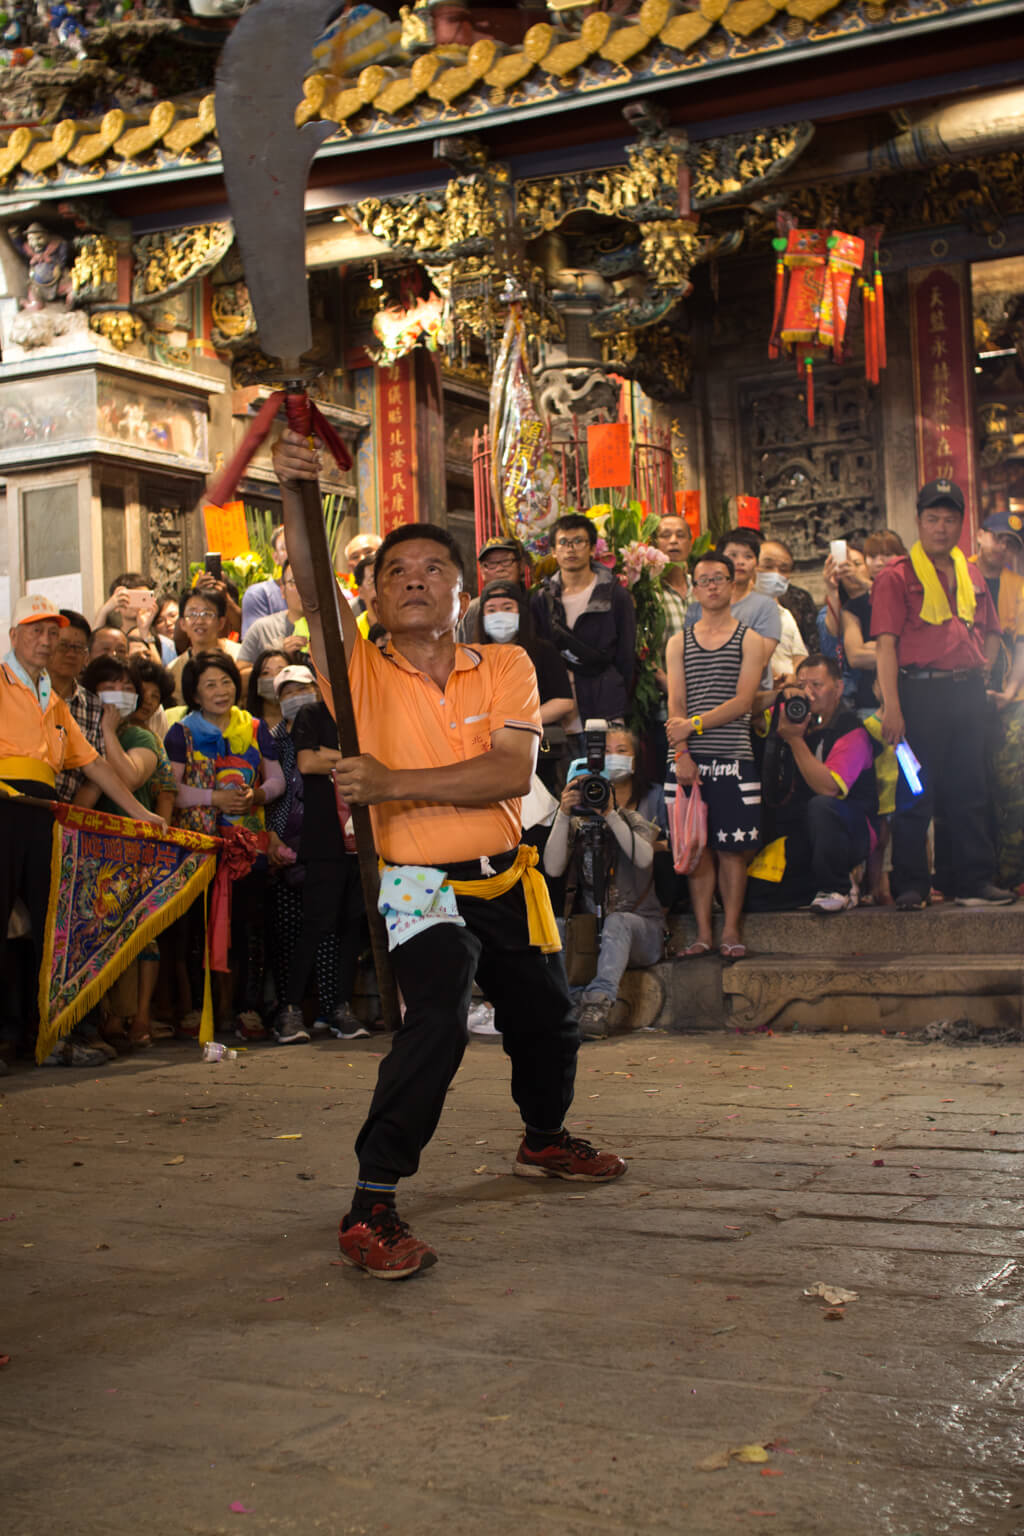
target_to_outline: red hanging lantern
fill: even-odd
[[[776,358],[782,350],[796,358],[799,374],[806,379],[808,424],[814,425],[814,362],[829,357],[836,362],[842,361],[854,275],[865,266],[865,239],[836,230],[790,228],[772,242],[776,253],[776,277],[772,328],[768,355]],[[884,319],[881,278],[874,250],[874,279],[859,278],[865,325],[865,372],[869,382],[878,383],[880,368],[885,366]]]

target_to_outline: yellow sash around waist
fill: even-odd
[[[52,789],[55,785],[55,771],[46,763],[37,758],[16,756],[0,758],[0,779],[11,779],[28,780],[46,784]]]
[[[519,848],[514,862],[503,872],[477,880],[448,880],[454,894],[489,900],[502,896],[522,880],[527,912],[530,944],[539,948],[545,953],[557,953],[562,948],[546,882],[538,867],[538,853],[535,847],[523,843]]]

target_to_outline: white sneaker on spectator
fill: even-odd
[[[850,893],[830,892],[819,892],[810,904],[810,910],[823,914],[831,914],[841,912],[856,906],[857,902],[856,895],[851,891]]]
[[[79,1068],[91,1068],[107,1064],[108,1059],[102,1052],[83,1045],[74,1040],[66,1039],[59,1043],[50,1054],[40,1065],[44,1067],[56,1067],[63,1066]]]
[[[469,1033],[476,1038],[496,1040],[501,1038],[501,1034],[495,1027],[493,1022],[494,1014],[493,1007],[484,1000],[473,1005],[469,1012],[467,1021]]]
[[[302,1008],[286,1004],[281,1009],[278,1016],[276,1030],[278,1042],[283,1045],[309,1042],[311,1034],[305,1029]]]
[[[329,1031],[334,1038],[348,1041],[370,1037],[371,1031],[358,1019],[348,1002],[334,1006],[328,1021]]]

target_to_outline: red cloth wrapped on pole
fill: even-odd
[[[217,860],[217,869],[212,888],[208,932],[208,951],[211,970],[226,972],[230,970],[231,895],[233,883],[250,872],[259,856],[267,851],[268,833],[256,833],[242,827],[226,826],[217,830],[223,844]]]
[[[264,402],[251,424],[242,442],[231,459],[208,487],[207,500],[217,506],[222,506],[231,499],[237,486],[249,463],[270,432],[273,423],[282,405],[293,400],[304,400],[309,412],[301,417],[306,424],[302,434],[306,436],[317,435],[331,454],[340,469],[350,469],[352,462],[350,453],[332,425],[307,395],[286,395],[285,391],[275,391]]]

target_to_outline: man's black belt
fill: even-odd
[[[900,677],[915,680],[931,680],[962,681],[972,678],[984,676],[982,668],[958,669],[922,668],[900,667],[899,672]]]

